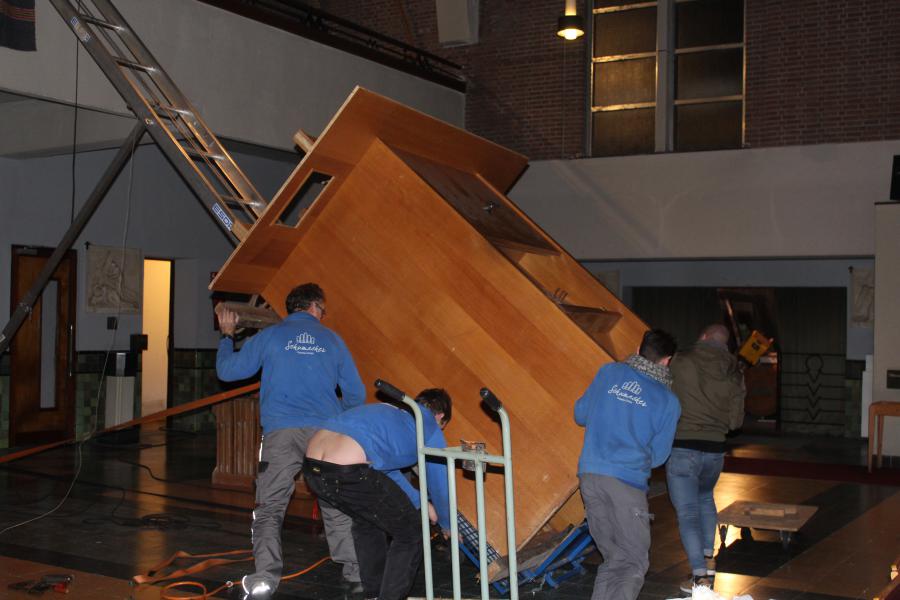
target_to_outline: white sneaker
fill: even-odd
[[[243,600],[270,600],[273,594],[273,590],[269,584],[264,582],[261,582],[253,584],[248,589],[247,576],[242,578],[242,587],[245,593]]]

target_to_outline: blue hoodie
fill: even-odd
[[[320,323],[317,318],[307,312],[295,312],[276,325],[268,327],[246,341],[239,352],[235,353],[232,340],[224,338],[220,341],[216,361],[217,376],[224,381],[234,381],[252,377],[262,368],[260,396],[260,422],[264,434],[283,428],[320,427],[328,419],[349,408],[363,404],[365,397],[365,389],[353,360],[343,340],[335,333]],[[337,399],[336,386],[340,386],[342,398]]]
[[[368,461],[374,469],[381,471],[400,486],[417,509],[421,506],[419,491],[405,478],[401,470],[417,464],[418,458],[415,419],[411,414],[393,405],[384,403],[373,403],[354,408],[338,415],[324,423],[323,429],[344,434],[354,439],[364,450]],[[429,458],[426,467],[428,494],[438,516],[438,523],[445,531],[450,529],[449,514],[448,473],[446,463],[441,459]],[[443,433],[429,408],[422,407],[425,446],[435,448],[446,448],[446,443]]]
[[[639,489],[646,490],[651,469],[664,463],[670,454],[676,427],[680,414],[680,407],[677,397],[663,384],[623,363],[610,363],[602,366],[582,397],[576,402],[574,413],[576,423],[585,427],[584,442],[577,473],[591,473],[610,476]]]

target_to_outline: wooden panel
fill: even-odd
[[[599,309],[607,312],[622,314],[621,318],[612,329],[605,333],[597,333],[595,339],[616,360],[622,360],[637,351],[644,333],[649,328],[611,292],[604,287],[598,280],[567,253],[562,248],[560,254],[555,256],[538,255],[530,253],[515,252],[503,250],[508,257],[546,290],[552,291],[559,290],[565,293],[565,300],[572,304]]]
[[[515,249],[543,254],[557,254],[556,248],[545,240],[532,226],[521,219],[496,192],[475,174],[468,173],[403,152],[397,151],[398,155],[445,200],[453,206],[483,235],[495,244]]]
[[[357,87],[318,139],[311,153],[323,155],[350,164],[357,164],[373,138],[379,139],[393,148],[445,164],[466,172],[479,173],[501,192],[507,192],[526,167],[528,161],[524,156],[367,90]]]

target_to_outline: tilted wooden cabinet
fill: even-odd
[[[262,295],[283,316],[285,295],[298,284],[314,280],[325,289],[329,313],[323,322],[344,337],[374,400],[374,379],[386,379],[412,395],[427,387],[445,387],[454,399],[453,419],[445,432],[450,446],[460,439],[486,441],[489,453],[501,452],[499,425],[480,403],[479,389],[487,385],[503,402],[511,417],[518,546],[533,537],[573,495],[583,430],[573,422],[573,405],[603,363],[621,359],[636,350],[646,326],[504,195],[528,165],[525,157],[366,90],[356,88],[210,285],[215,290]],[[486,480],[488,542],[503,555],[506,550],[502,475],[489,473]],[[460,510],[474,522],[474,485],[459,474]],[[584,516],[578,500],[566,507],[564,521],[577,522]]]

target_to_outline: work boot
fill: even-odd
[[[706,576],[693,576],[680,584],[680,591],[690,594],[692,593],[694,587],[700,586],[704,586],[712,589],[713,585],[712,579]]]

